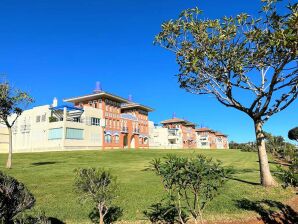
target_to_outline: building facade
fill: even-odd
[[[174,117],[174,118],[167,120],[161,122],[162,126],[154,126],[153,123],[150,126],[150,148],[171,149],[186,149],[191,148],[214,149],[228,149],[229,147],[227,135],[221,133],[207,128],[201,128],[197,129],[195,124],[186,120]]]
[[[14,152],[40,152],[45,151],[103,149],[136,148],[149,148],[149,142],[148,114],[153,109],[107,92],[97,90],[92,94],[71,98],[64,100],[68,105],[58,106],[57,99],[54,100],[52,105],[48,105],[36,107],[29,110],[25,110],[18,119],[13,128],[13,146]],[[4,139],[8,136],[1,133],[5,133],[6,128],[2,126],[0,133],[0,141],[1,152],[7,152],[7,143]]]
[[[221,133],[208,128],[198,128],[200,129],[196,129],[197,137],[197,144],[198,148],[217,149],[227,149],[229,148],[229,144],[227,135]]]
[[[0,125],[0,153],[7,153],[8,151],[8,145],[9,137],[7,128],[4,126]]]

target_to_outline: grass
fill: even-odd
[[[37,200],[35,208],[35,212],[44,211],[47,216],[56,217],[68,223],[90,223],[88,216],[92,208],[90,204],[83,205],[79,202],[73,186],[74,178],[74,169],[88,167],[104,167],[111,170],[112,174],[117,175],[121,190],[117,205],[124,209],[122,220],[131,221],[144,220],[143,211],[147,209],[151,204],[156,203],[163,197],[164,193],[159,178],[154,174],[146,169],[153,158],[163,157],[169,153],[174,153],[183,156],[192,156],[199,153],[222,161],[224,166],[234,168],[233,180],[229,180],[222,190],[221,194],[210,204],[206,211],[205,218],[210,220],[227,219],[225,220],[249,217],[254,213],[243,210],[236,205],[237,200],[247,199],[253,201],[265,199],[280,201],[285,200],[293,196],[292,189],[286,190],[279,188],[272,188],[266,189],[258,185],[259,181],[258,162],[256,153],[243,152],[236,150],[128,150],[124,151],[117,150],[113,151],[91,151],[36,153],[32,154],[15,154],[13,158],[13,170],[5,170],[4,166],[6,157],[3,153],[0,157],[0,168],[10,175],[15,177],[26,185],[35,196]],[[274,171],[276,165],[271,165]]]

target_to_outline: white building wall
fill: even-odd
[[[9,137],[7,128],[4,126],[0,125],[0,153],[8,153],[8,144],[9,138],[7,137]]]
[[[196,134],[197,144],[197,148],[202,149],[208,149],[212,148],[210,146],[209,136],[207,135],[201,135],[198,131]]]
[[[172,136],[169,134],[169,130],[168,128],[164,128],[160,126],[158,126],[154,127],[153,122],[149,123],[149,148],[164,149],[176,149],[183,148],[182,134],[178,134],[177,136]],[[175,144],[171,144],[171,142],[175,142]]]
[[[101,121],[101,126],[95,126],[91,125],[91,117],[102,119],[103,115],[102,110],[88,107],[84,108],[84,112],[81,117],[82,123],[64,120],[65,121],[49,122],[49,118],[51,115],[50,105],[44,105],[46,106],[35,107],[32,109],[24,111],[22,115],[18,119],[13,128],[13,151],[17,153],[20,152],[37,152],[71,150],[101,149],[103,142],[103,129],[104,121]],[[83,130],[83,139],[65,139],[67,128]],[[7,141],[4,139],[8,138],[5,134],[8,130],[4,127],[0,127],[0,149],[0,153],[7,153],[8,149],[8,144],[1,143]],[[62,139],[49,139],[49,131],[56,128],[62,128]]]

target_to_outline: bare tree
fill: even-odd
[[[19,117],[22,113],[24,109],[28,106],[28,104],[33,102],[33,100],[27,93],[20,90],[14,88],[6,81],[1,83],[0,84],[0,123],[4,125],[8,128],[9,136],[9,152],[6,167],[10,169],[11,168],[12,168],[12,128]]]
[[[196,8],[183,11],[178,19],[169,21],[162,24],[162,31],[156,36],[155,43],[170,51],[175,53],[177,62],[180,68],[178,79],[181,87],[192,93],[213,95],[219,102],[228,107],[234,108],[247,114],[254,122],[258,151],[261,182],[263,186],[272,186],[276,184],[270,172],[264,138],[263,125],[271,116],[285,109],[298,97],[298,70],[297,66],[298,44],[298,4],[289,5],[287,14],[281,15],[276,8],[276,0],[261,0],[265,3],[260,12],[259,18],[255,18],[245,13],[240,14],[234,17],[225,17],[221,19],[198,19],[202,11]]]

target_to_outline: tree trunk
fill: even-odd
[[[11,127],[8,127],[9,137],[9,148],[8,157],[7,161],[6,168],[11,169],[12,167],[12,131]]]
[[[104,220],[103,209],[101,205],[98,206],[99,216],[99,224],[104,224]]]
[[[254,121],[255,127],[256,140],[258,149],[259,165],[260,170],[260,174],[261,184],[266,187],[275,186],[276,186],[276,183],[271,174],[268,160],[265,143],[265,137],[262,128],[263,124],[262,121]]]
[[[100,215],[100,219],[99,224],[104,224],[104,219],[103,215]]]

